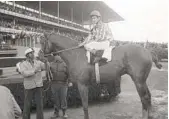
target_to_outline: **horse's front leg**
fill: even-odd
[[[78,82],[78,88],[81,98],[84,112],[84,119],[89,119],[88,108],[88,86],[87,85],[82,83],[83,82]]]

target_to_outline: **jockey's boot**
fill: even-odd
[[[99,62],[101,59],[101,57],[95,57],[94,62],[93,60],[94,64]]]
[[[94,64],[99,62],[102,58],[103,52],[102,50],[97,50],[99,51],[95,51],[95,57],[93,62]]]
[[[94,64],[99,62],[101,60],[105,62],[107,62],[108,59],[106,58],[99,57],[95,57],[93,62]]]

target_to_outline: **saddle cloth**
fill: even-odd
[[[102,58],[106,58],[108,63],[109,62],[112,60],[112,50],[113,48],[114,50],[115,46],[112,46],[108,47],[108,48],[104,50],[102,57]],[[87,58],[89,64],[91,60],[91,58],[90,51],[86,51],[86,54]]]

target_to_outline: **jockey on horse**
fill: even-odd
[[[92,11],[90,15],[92,22],[93,28],[92,28],[90,33],[89,36],[78,46],[84,46],[87,51],[87,55],[88,57],[90,56],[90,52],[94,54],[98,51],[103,50],[103,55],[100,55],[96,57],[94,61],[95,63],[99,61],[102,58],[104,58],[109,61],[112,59],[107,58],[106,54],[108,51],[106,50],[109,50],[110,46],[110,42],[111,42],[113,37],[112,36],[111,30],[108,25],[108,24],[103,23],[101,17],[101,15],[99,11],[93,10],[95,11]],[[89,62],[90,62],[89,58],[88,61]]]

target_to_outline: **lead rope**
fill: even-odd
[[[50,67],[51,66],[46,63],[47,71],[47,76],[46,76],[48,83],[49,81],[48,87],[43,91],[45,92],[49,90],[51,86],[51,82],[53,79],[53,77]],[[47,60],[47,62],[48,62],[48,61]]]

